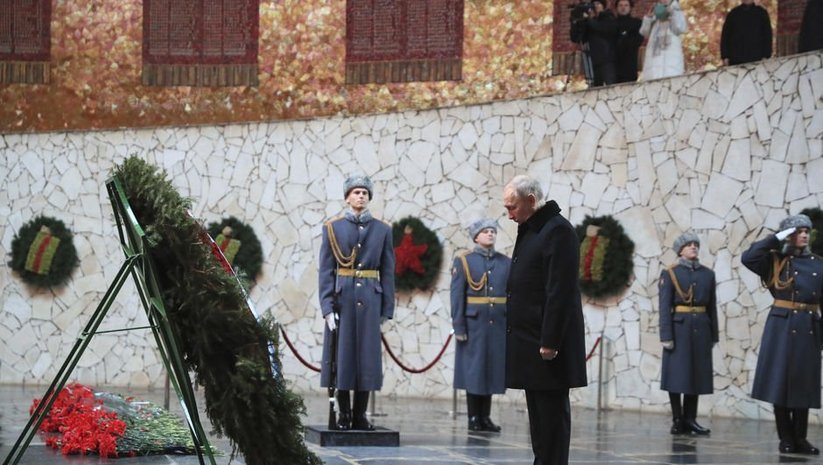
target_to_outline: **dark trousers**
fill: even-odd
[[[684,418],[688,420],[695,420],[696,418],[698,406],[698,395],[682,394],[682,404],[681,401],[681,394],[677,393],[669,393],[671,408],[674,419],[680,418]]]
[[[490,415],[492,395],[483,395],[468,393],[466,394],[467,406],[467,411],[469,418],[475,417],[480,418],[489,418]]]
[[[606,62],[604,63],[593,65],[594,73],[594,78],[592,83],[592,87],[615,84],[616,80],[616,71],[614,62]]]
[[[529,418],[532,447],[535,456],[533,465],[567,465],[569,461],[569,452],[571,429],[569,390],[527,390],[525,392]]]

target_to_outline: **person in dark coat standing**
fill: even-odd
[[[632,16],[632,0],[618,0],[616,4],[616,9],[617,13],[616,22],[617,29],[615,47],[615,55],[616,83],[631,82],[637,81],[638,77],[638,54],[639,48],[644,40],[639,31],[642,23],[641,19]]]
[[[823,19],[823,0],[808,0],[804,13],[799,34],[798,47],[799,53],[823,49]]]
[[[324,223],[319,261],[319,296],[321,309],[325,322],[321,387],[328,387],[331,379],[331,331],[337,329],[338,333],[336,389],[339,409],[337,429],[373,430],[373,426],[365,416],[370,391],[380,390],[383,382],[381,341],[380,327],[382,322],[393,317],[395,301],[394,290],[395,259],[391,226],[372,217],[367,207],[373,195],[373,184],[367,176],[353,176],[345,180],[344,198],[349,207],[343,215]],[[354,390],[353,413],[350,392]]]
[[[521,174],[512,179],[504,188],[503,199],[509,218],[519,224],[507,286],[506,387],[525,390],[535,464],[550,465],[568,465],[571,428],[569,389],[587,385],[584,323],[578,277],[580,244],[574,228],[560,213],[560,208],[554,200],[544,204],[542,190],[537,180]]]
[[[698,262],[699,237],[692,233],[687,233],[680,236],[674,241],[673,250],[678,253],[679,261],[661,272],[659,284],[660,338],[663,347],[661,389],[669,392],[673,421],[672,434],[692,433],[699,435],[708,435],[711,431],[696,422],[699,395],[713,393],[712,347],[718,342],[718,320],[715,289],[716,285],[714,272]]]
[[[605,8],[605,0],[596,0],[592,2],[595,8],[586,22],[586,36],[589,47],[589,53],[593,67],[593,78],[592,87],[614,84],[616,79],[615,62],[615,43],[617,30],[615,18],[611,11]]]
[[[510,259],[494,249],[497,232],[497,222],[492,219],[482,219],[469,226],[469,234],[476,245],[472,251],[458,256],[453,263],[450,295],[452,323],[456,341],[455,357],[454,388],[466,390],[468,414],[468,430],[498,432],[502,429],[492,421],[490,417],[492,395],[505,393],[506,283],[509,273]]]
[[[751,397],[773,404],[779,443],[779,452],[818,455],[820,450],[806,440],[809,408],[821,408],[821,357],[820,310],[823,303],[823,258],[810,252],[809,245],[812,223],[807,215],[788,216],[779,224],[779,232],[754,243],[742,254],[742,262],[745,267],[757,274],[775,299],[765,324],[761,341]]]
[[[761,6],[754,4],[754,0],[742,0],[741,4],[729,11],[722,28],[720,45],[721,57],[725,65],[733,65],[747,63],[769,58],[772,54],[772,29],[768,12]]]

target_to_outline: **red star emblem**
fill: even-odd
[[[404,236],[399,246],[395,247],[396,261],[396,274],[400,275],[409,270],[421,275],[425,272],[419,257],[428,250],[428,245],[424,244],[420,245],[414,245],[411,230],[408,225],[404,231]]]

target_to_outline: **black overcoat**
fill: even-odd
[[[802,20],[798,41],[798,52],[806,52],[816,50],[823,49],[823,11],[823,0],[808,0]]]
[[[560,390],[587,385],[584,324],[578,279],[579,257],[579,241],[574,228],[560,213],[560,209],[554,201],[550,201],[539,209],[526,221],[519,225],[507,286],[507,360],[506,377],[507,387],[534,390]],[[559,350],[554,360],[543,360],[538,352],[541,346]]]
[[[618,15],[616,21],[617,27],[617,31],[615,47],[615,58],[616,80],[617,83],[637,81],[638,75],[638,51],[644,39],[639,31],[642,21],[638,18],[633,17],[629,15]]]
[[[730,65],[753,62],[771,57],[772,53],[772,30],[768,12],[762,7],[754,4],[750,5],[741,4],[731,10],[728,14],[722,28],[720,49],[722,59],[728,59]]]
[[[676,290],[668,270],[662,270],[659,282],[660,341],[674,341],[674,349],[664,349],[662,360],[661,389],[674,393],[694,395],[713,393],[712,346],[719,341],[715,275],[713,271],[695,262],[694,265],[679,263],[672,268],[681,289],[688,294],[690,288],[694,289],[691,305]],[[674,311],[677,305],[705,307],[705,313],[679,313]]]
[[[752,398],[789,408],[821,408],[821,342],[819,309],[813,312],[786,308],[778,305],[772,305],[763,331],[752,390]],[[784,289],[779,289],[772,282],[775,258],[780,262],[785,256],[780,249],[782,242],[773,235],[755,243],[742,255],[742,264],[760,276],[774,298],[801,303],[823,304],[823,259],[819,256],[809,253],[797,256],[790,256],[780,274],[780,281],[785,282],[791,278],[790,284]]]

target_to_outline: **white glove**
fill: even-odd
[[[673,340],[668,340],[670,341],[661,341],[661,343],[664,349],[669,350],[673,350],[675,346],[675,344]]]
[[[456,334],[455,337],[456,340],[460,342],[464,342],[468,340],[468,335],[466,334]]]
[[[335,319],[335,313],[333,312],[329,312],[325,317],[326,323],[330,331],[334,331],[337,327],[337,325]]]
[[[785,240],[785,239],[796,231],[796,227],[793,227],[786,229],[777,233],[775,235],[777,239],[781,241]]]
[[[389,318],[385,316],[381,316],[381,327],[388,319],[389,321]]]

